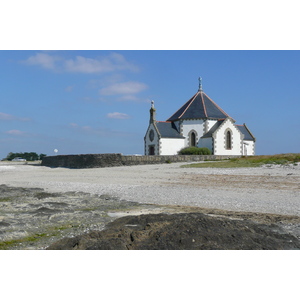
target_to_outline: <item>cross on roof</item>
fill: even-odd
[[[203,91],[202,86],[202,78],[200,77],[198,78],[199,82],[199,86],[198,91]]]

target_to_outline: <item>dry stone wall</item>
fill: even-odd
[[[47,156],[43,158],[42,162],[42,166],[53,167],[60,167],[80,169],[83,168],[97,168],[106,167],[125,166],[136,165],[155,164],[159,164],[177,162],[186,162],[224,159],[231,158],[239,156],[230,156],[202,155],[159,155],[147,156],[125,155],[114,153],[110,154],[94,154],[72,155],[67,155]]]

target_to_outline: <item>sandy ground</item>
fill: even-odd
[[[176,163],[170,164],[88,169],[78,169],[52,168],[16,163],[12,164],[0,162],[0,184],[16,187],[31,187],[43,188],[49,192],[57,192],[78,191],[101,195],[108,194],[126,200],[155,204],[192,206],[237,211],[270,213],[300,216],[300,165],[287,167],[279,166],[270,166],[255,168],[224,169],[218,168],[201,168],[197,169],[181,168],[182,163]]]

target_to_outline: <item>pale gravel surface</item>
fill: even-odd
[[[226,210],[271,213],[300,216],[300,165],[287,167],[277,166],[254,168],[236,168],[232,169],[212,168],[201,168],[197,169],[181,168],[182,163],[155,165],[127,166],[121,167],[86,169],[76,169],[52,168],[19,164],[9,164],[0,162],[0,184],[17,187],[34,187],[43,188],[49,192],[57,192],[78,191],[101,195],[108,194],[127,200],[154,204],[195,206],[207,208],[217,208]]]

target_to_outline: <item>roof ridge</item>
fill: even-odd
[[[246,130],[247,130],[254,140],[255,142],[256,139],[246,124],[245,122],[243,125]]]
[[[210,98],[207,94],[203,92],[208,99],[219,109],[222,113],[228,117],[232,118],[223,110],[223,109]]]
[[[208,117],[206,107],[203,96],[203,92],[201,89],[200,94],[201,98],[203,107],[204,108],[204,112],[207,119]]]
[[[178,119],[182,117],[182,114],[183,116],[186,111],[194,101],[195,100],[197,95],[199,92],[199,90],[189,101],[191,102],[189,104],[183,112],[178,118]]]
[[[198,91],[187,101],[172,115],[166,121],[172,121],[188,119],[206,119],[213,118],[211,119],[227,118],[231,118],[235,123],[235,120],[230,117],[224,110],[203,91]]]

